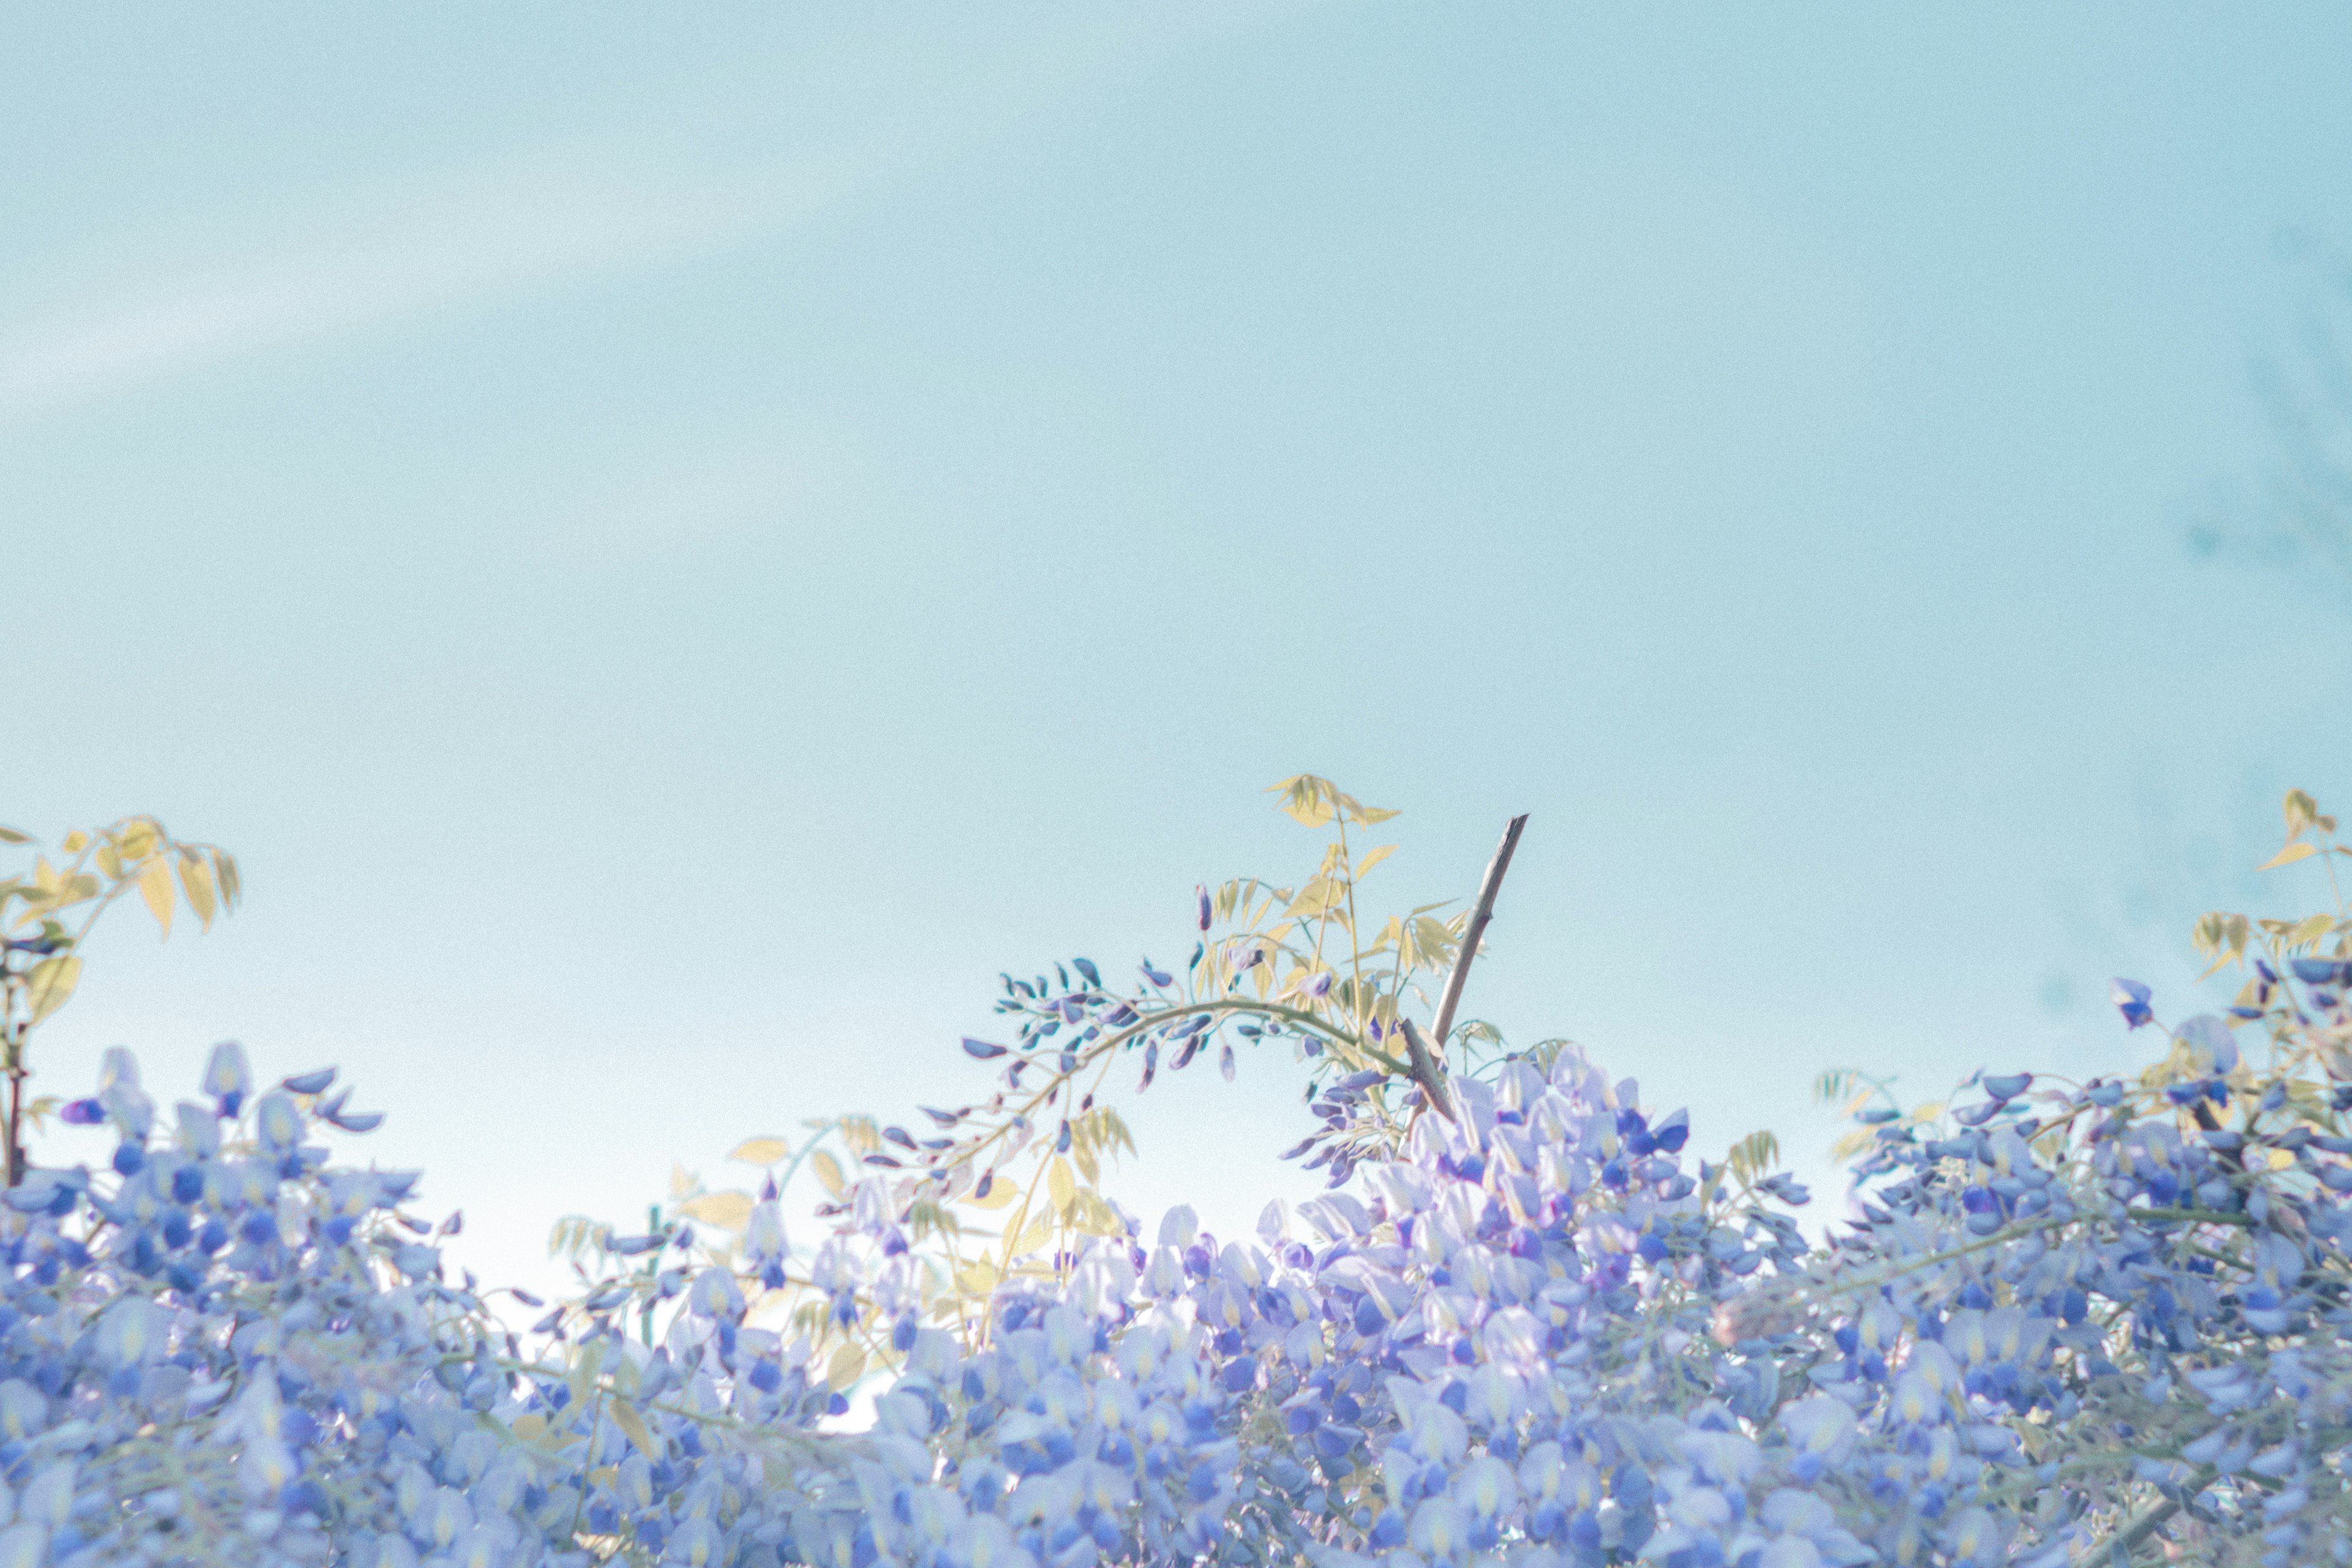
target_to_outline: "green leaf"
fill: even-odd
[[[658,1462],[663,1456],[656,1447],[642,1416],[629,1403],[617,1397],[608,1402],[607,1412],[631,1442],[651,1461]]]
[[[81,970],[81,959],[72,954],[57,954],[45,959],[31,970],[26,978],[26,992],[31,1023],[37,1024],[53,1014],[68,1000],[77,986]]]
[[[31,839],[29,836],[18,830],[0,826],[0,843],[17,845],[31,843]]]
[[[2310,841],[2301,841],[2288,846],[2255,869],[2266,870],[2292,864],[2311,857],[2318,852],[2318,847]]]

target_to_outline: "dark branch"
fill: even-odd
[[[1405,1043],[1411,1079],[1420,1087],[1433,1108],[1450,1121],[1454,1117],[1444,1088],[1443,1072],[1414,1024],[1408,1018],[1400,1021]]]
[[[1444,1051],[1465,985],[1470,967],[1493,914],[1496,898],[1528,816],[1524,813],[1509,820],[1498,848],[1486,868],[1451,973],[1442,997],[1430,1037],[1436,1051]]]

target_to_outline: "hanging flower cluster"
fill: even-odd
[[[477,1563],[562,1533],[547,1519],[553,1469],[521,1460],[484,1429],[485,1416],[514,1403],[504,1355],[471,1289],[444,1283],[432,1226],[401,1213],[415,1173],[332,1167],[318,1134],[370,1130],[380,1118],[350,1110],[330,1071],[301,1075],[256,1096],[243,1051],[232,1043],[215,1050],[198,1098],[160,1115],[127,1052],[108,1052],[97,1093],[63,1108],[67,1121],[110,1126],[120,1136],[109,1170],[37,1169],[5,1194],[0,1233],[8,1263],[0,1292],[0,1564],[251,1562],[410,1561],[437,1552]]]
[[[2136,1555],[2263,1564],[2352,1560],[2342,1466],[2352,1374],[2344,1349],[2352,1183],[2352,924],[2338,917],[2256,926],[2215,917],[2200,937],[2251,975],[2235,1008],[2181,1024],[2162,1058],[2131,1082],[1980,1073],[1954,1109],[1862,1105],[1855,1219],[1812,1248],[1780,1208],[1807,1199],[1752,1141],[1727,1165],[1685,1168],[1685,1120],[1656,1117],[1571,1047],[1549,1046],[1430,1086],[1383,1060],[1321,1075],[1313,1103],[1339,1190],[1222,1245],[1180,1211],[1150,1240],[1134,1223],[1074,1237],[1041,1264],[946,1289],[909,1227],[925,1206],[987,1201],[994,1169],[1023,1140],[1055,1159],[1071,1136],[1001,1120],[976,1139],[906,1140],[843,1195],[810,1273],[842,1330],[895,1323],[883,1376],[923,1403],[886,1407],[877,1428],[923,1446],[887,1479],[872,1475],[834,1528],[861,1563],[1187,1561],[1547,1564],[1659,1562],[1680,1568],[2134,1561]],[[1173,979],[1143,965],[1147,994],[1116,996],[1089,965],[1007,993],[1024,1023],[1016,1047],[966,1047],[1068,1090],[1077,1068],[1164,1043],[1180,1064],[1220,1022],[1265,1020],[1229,962],[1217,985],[1148,1005]],[[1120,1412],[1154,1407],[1119,1352],[1133,1335],[1184,1350],[1152,1443],[1139,1443]],[[1310,1006],[1285,1023],[1294,1038],[1360,1059],[1381,1039]],[[2157,1018],[2148,988],[2119,981],[2117,1008],[2135,1030]],[[1050,1322],[1053,1356],[1005,1361],[1008,1346]],[[1307,1000],[1311,969],[1269,1001]],[[823,1344],[786,1347],[814,1377]]]
[[[2200,922],[2199,941],[2248,978],[2233,1006],[2165,1028],[2148,987],[2117,982],[2123,1023],[2164,1038],[2162,1056],[2130,1079],[1978,1073],[1951,1104],[1906,1110],[1882,1091],[1857,1100],[1853,1215],[1817,1245],[1790,1215],[1810,1197],[1753,1138],[1719,1165],[1690,1155],[1691,1128],[1559,1041],[1473,1065],[1462,1034],[1415,1033],[1407,965],[1347,992],[1243,912],[1280,982],[1245,994],[1255,964],[1196,955],[1190,989],[1145,963],[1141,992],[1115,994],[1089,963],[1006,989],[1019,1045],[966,1044],[1008,1074],[989,1102],[933,1112],[929,1135],[845,1123],[814,1236],[787,1237],[779,1190],[698,1196],[682,1223],[599,1240],[603,1273],[517,1334],[469,1278],[447,1280],[435,1243],[457,1227],[413,1215],[414,1175],[336,1165],[325,1140],[374,1126],[321,1071],[257,1092],[241,1049],[217,1050],[197,1097],[162,1116],[120,1051],[63,1117],[118,1133],[109,1169],[33,1169],[0,1208],[0,1566],[256,1563],[383,1568],[1082,1568],[1212,1563],[1350,1568],[1804,1568],[2352,1563],[2352,919]],[[1280,1032],[1329,1058],[1310,1096],[1330,1191],[1220,1238],[1181,1207],[1148,1230],[1095,1187],[1124,1130],[1077,1075],[1170,1047],[1171,1068],[1224,1026]],[[2290,796],[2289,828],[2336,856],[2332,822]]]
[[[1355,1563],[1372,1553],[1457,1563],[1505,1547],[1596,1563],[1643,1551],[1661,1528],[1659,1510],[1689,1493],[1688,1454],[1758,1479],[1743,1423],[1771,1422],[1780,1387],[1707,1331],[1759,1280],[1795,1270],[1806,1244],[1753,1185],[1710,1166],[1684,1170],[1685,1117],[1651,1119],[1575,1050],[1507,1063],[1492,1080],[1454,1079],[1458,1121],[1425,1115],[1363,1188],[1266,1211],[1254,1237],[1220,1240],[1179,1208],[1152,1233],[1088,1239],[1059,1274],[1006,1284],[985,1323],[928,1324],[925,1258],[905,1244],[899,1179],[877,1171],[850,1190],[834,1232],[790,1268],[772,1198],[750,1215],[740,1282],[777,1281],[828,1295],[834,1324],[883,1326],[898,1359],[868,1434],[837,1438],[763,1498],[744,1498],[725,1544],[770,1536],[796,1559],[849,1568],[879,1562],[937,1568],[1212,1561]],[[710,1389],[732,1423],[806,1432],[827,1359],[807,1337],[781,1346],[734,1272],[713,1268],[681,1285],[684,1303],[650,1364]],[[639,1489],[635,1507],[593,1493],[589,1524],[658,1548],[672,1530],[661,1495]],[[1853,1545],[1827,1513],[1782,1502],[1751,1536]]]

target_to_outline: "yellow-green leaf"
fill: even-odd
[[[1394,852],[1397,847],[1392,844],[1373,847],[1360,859],[1353,875],[1360,880],[1372,868]]]
[[[1727,1163],[1733,1173],[1750,1183],[1759,1179],[1778,1162],[1780,1153],[1777,1137],[1768,1130],[1759,1130],[1738,1142],[1728,1152]]]
[[[1097,1236],[1118,1236],[1124,1234],[1124,1227],[1116,1213],[1106,1201],[1091,1192],[1080,1192],[1074,1205],[1073,1219],[1077,1228],[1088,1234]]]
[[[648,1460],[657,1462],[663,1456],[656,1448],[642,1417],[630,1403],[615,1398],[609,1405],[608,1411],[616,1425]]]
[[[81,959],[72,954],[55,954],[36,964],[26,976],[26,994],[31,1023],[38,1024],[58,1010],[74,993],[81,970]]]
[[[772,1137],[761,1137],[746,1140],[730,1152],[729,1158],[740,1163],[764,1166],[778,1163],[789,1156],[790,1147],[783,1139]]]
[[[1286,800],[1282,809],[1301,824],[1309,827],[1321,826],[1332,821],[1333,809],[1318,796],[1310,795],[1305,799]]]
[[[751,1197],[743,1193],[732,1190],[705,1194],[678,1205],[677,1212],[689,1218],[730,1230],[741,1230],[748,1223],[753,1205]]]
[[[143,900],[157,922],[163,935],[168,938],[174,907],[174,891],[169,867],[160,858],[149,863],[142,871],[138,879],[139,889]]]
[[[20,845],[31,842],[29,836],[18,830],[0,826],[0,843]]]
[[[210,868],[197,858],[183,859],[179,866],[179,878],[189,904],[207,929],[216,910],[216,900],[213,875]]]
[[[856,1342],[846,1342],[838,1348],[830,1359],[826,1372],[827,1383],[836,1392],[845,1392],[863,1375],[866,1365],[866,1352]]]
[[[967,1196],[962,1200],[973,1206],[984,1209],[995,1209],[1003,1207],[1010,1203],[1014,1194],[1014,1183],[1001,1179],[993,1182],[986,1196]]]
[[[2315,799],[2307,792],[2298,788],[2286,792],[2283,804],[2284,819],[2291,838],[2299,835],[2316,819],[2318,813]]]
[[[1097,1146],[1115,1158],[1118,1149],[1123,1147],[1129,1152],[1136,1152],[1136,1146],[1131,1133],[1115,1110],[1103,1105],[1091,1113],[1097,1122]]]
[[[1286,913],[1307,919],[1316,919],[1327,914],[1339,905],[1344,895],[1344,888],[1329,878],[1319,876],[1309,880],[1288,904]]]
[[[2268,861],[2258,867],[2256,870],[2266,870],[2279,868],[2300,861],[2317,853],[2318,846],[2307,840],[2289,845]]]
[[[591,1346],[576,1360],[566,1376],[572,1400],[576,1405],[585,1401],[593,1389],[603,1361],[604,1347],[601,1342]]]
[[[812,1154],[811,1163],[820,1182],[832,1195],[839,1196],[845,1189],[845,1181],[839,1163],[830,1152],[820,1150]]]
[[[1055,1156],[1048,1166],[1047,1185],[1052,1205],[1056,1213],[1066,1215],[1077,1190],[1074,1174],[1067,1162],[1060,1156]]]

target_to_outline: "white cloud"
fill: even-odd
[[[438,310],[483,304],[599,276],[668,265],[787,227],[830,202],[966,151],[1037,108],[1064,99],[1108,70],[1271,14],[1199,3],[1188,8],[1079,13],[1012,38],[881,37],[849,54],[788,62],[753,89],[740,71],[718,94],[667,102],[638,124],[537,159],[509,159],[444,179],[358,192],[287,222],[226,255],[166,251],[147,264],[144,279],[30,319],[0,320],[0,420],[82,405],[173,376],[274,351],[326,343]],[[636,150],[652,144],[731,144],[745,128],[725,116],[799,94],[835,106],[845,122],[799,135],[825,151],[749,166],[722,158],[685,169],[650,166]]]
[[[860,170],[845,161],[789,168],[750,181],[682,188],[547,167],[509,167],[420,189],[384,194],[331,220],[121,298],[12,331],[0,349],[0,414],[23,414],[79,403],[225,360],[337,338],[385,322],[597,275],[671,262],[797,219],[855,184]]]

